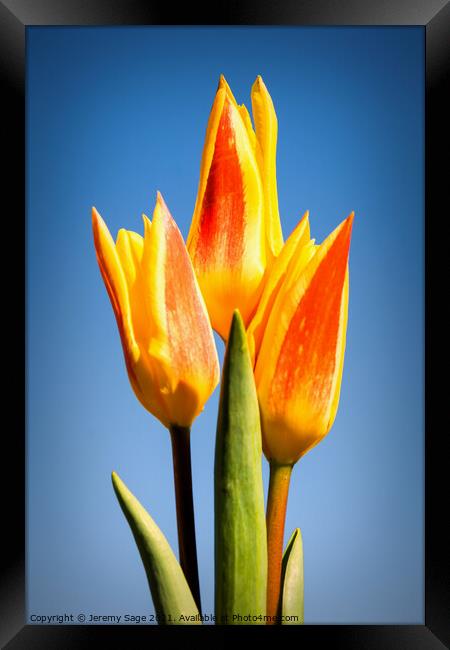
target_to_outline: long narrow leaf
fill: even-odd
[[[144,508],[121,480],[117,474],[113,471],[112,480],[114,489],[123,512],[129,524],[140,553],[146,572],[154,604],[157,619],[160,624],[173,625],[198,624],[201,622],[197,608],[182,570],[165,537]]]
[[[303,624],[304,620],[304,580],[303,557],[303,548],[301,532],[299,528],[296,528],[293,533],[288,543],[283,556],[282,565],[282,580],[281,603],[282,625],[293,625]]]
[[[267,550],[261,458],[261,435],[259,409],[244,325],[237,310],[233,318],[224,361],[217,430],[215,457],[215,590],[216,624],[263,624],[266,610]]]

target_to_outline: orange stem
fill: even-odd
[[[275,618],[279,615],[282,561],[285,521],[292,465],[280,465],[271,460],[270,465],[270,477],[266,518],[267,527],[268,563],[267,608],[268,624],[277,623]]]

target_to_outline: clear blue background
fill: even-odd
[[[114,468],[152,514],[175,550],[177,543],[169,436],[163,427],[140,406],[129,385],[112,310],[96,263],[91,230],[91,205],[95,205],[115,235],[120,226],[142,232],[141,212],[151,214],[158,188],[186,238],[195,201],[206,124],[220,72],[225,74],[238,101],[250,106],[250,88],[257,74],[261,74],[273,98],[279,122],[278,163],[279,203],[285,237],[309,208],[313,234],[320,242],[353,209],[356,214],[350,260],[351,286],[347,348],[339,411],[331,434],[295,466],[288,508],[286,536],[298,525],[303,531],[305,558],[305,621],[309,623],[424,623],[424,511],[423,297],[424,285],[424,30],[413,28],[32,28],[27,29],[27,126],[28,498],[28,615],[75,614],[147,614],[153,611],[143,568],[129,530],[113,494],[109,474]],[[193,471],[203,611],[213,613],[213,457],[218,388],[193,427]],[[264,479],[267,486],[267,462],[263,460]],[[224,346],[217,340],[221,361]]]

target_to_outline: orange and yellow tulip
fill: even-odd
[[[238,308],[247,326],[256,309],[267,273],[282,247],[283,241],[278,208],[275,165],[277,133],[277,120],[272,101],[260,76],[256,79],[251,92],[252,108],[255,125],[253,129],[249,114],[244,105],[238,105],[225,79],[221,76],[208,123],[201,165],[198,193],[187,245],[214,329],[226,340],[234,310]]]
[[[338,406],[345,348],[349,289],[348,258],[353,219],[353,213],[318,247],[310,237],[308,214],[304,216],[285,244],[268,277],[256,312],[247,330],[249,349],[254,361],[254,373],[260,410],[263,450],[270,463],[270,475],[267,505],[268,564],[267,615],[274,618],[279,608],[284,527],[291,472],[295,463],[327,434],[333,423]]]
[[[115,243],[99,213],[93,207],[92,216],[95,246],[98,263],[112,304],[120,334],[128,375],[135,394],[144,407],[167,427],[174,426],[189,427],[200,412],[219,381],[219,364],[211,326],[203,299],[183,239],[159,192],[152,222],[144,216],[145,236],[121,228]]]
[[[353,217],[352,212],[319,247],[309,237],[308,216],[304,217],[285,245],[271,272],[256,313],[248,329],[250,347],[256,359],[255,378],[260,406],[264,451],[268,460],[284,465],[292,465],[327,434],[334,421],[339,399],[345,347],[348,304],[348,259]]]

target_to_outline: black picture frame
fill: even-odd
[[[354,626],[340,625],[264,628],[264,634],[286,635],[295,632],[295,642],[305,649],[324,642],[335,648],[355,649],[436,650],[450,646],[450,537],[446,523],[447,465],[446,445],[448,432],[438,424],[438,408],[445,404],[444,387],[430,389],[432,359],[442,354],[437,326],[440,319],[431,317],[433,291],[440,277],[446,278],[445,254],[432,254],[432,224],[448,216],[448,141],[447,118],[450,113],[448,99],[450,59],[450,5],[448,0],[393,0],[389,2],[366,0],[289,0],[282,2],[216,1],[213,8],[190,3],[175,9],[168,3],[133,0],[0,0],[0,65],[3,159],[5,167],[2,177],[2,205],[9,225],[4,230],[2,265],[4,312],[8,314],[2,349],[3,373],[9,402],[3,412],[2,455],[3,482],[2,515],[2,579],[0,589],[1,628],[0,640],[8,650],[27,648],[51,650],[94,647],[112,642],[126,648],[143,647],[157,640],[195,634],[195,639],[212,634],[223,642],[235,638],[236,628],[164,628],[156,626],[25,626],[25,440],[26,422],[25,407],[26,383],[24,346],[25,320],[23,293],[25,286],[25,87],[26,26],[35,25],[272,25],[418,25],[424,27],[426,42],[426,83],[425,258],[426,263],[425,372],[426,399],[425,422],[425,625]],[[239,628],[239,634],[258,634],[260,627]]]

